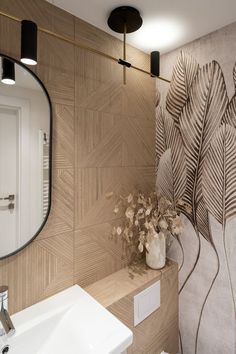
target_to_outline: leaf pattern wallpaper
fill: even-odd
[[[201,67],[191,55],[181,51],[174,69],[165,104],[158,104],[156,111],[156,145],[157,187],[160,193],[174,202],[180,199],[189,207],[182,210],[184,223],[188,226],[190,241],[192,245],[192,263],[188,262],[188,256],[180,238],[173,241],[178,243],[180,258],[179,264],[180,284],[180,330],[179,334],[181,354],[236,354],[236,289],[235,274],[236,270],[233,266],[229,256],[232,252],[232,237],[229,241],[227,236],[231,231],[226,232],[227,225],[236,215],[236,94],[229,100],[224,77],[221,67],[215,60]],[[194,291],[195,284],[200,284],[202,272],[206,273],[205,279],[201,287],[201,291]],[[232,73],[236,91],[236,64]]]

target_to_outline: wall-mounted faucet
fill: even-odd
[[[15,329],[8,312],[8,287],[6,286],[0,286],[0,323],[2,324],[2,328],[0,328],[0,336],[2,336],[6,334],[10,336],[15,333]]]

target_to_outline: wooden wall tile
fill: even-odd
[[[56,33],[62,35],[67,38],[70,39],[74,40],[75,38],[75,17],[71,14],[49,3],[47,3],[47,7],[49,15],[50,18],[51,16],[51,30]]]
[[[124,86],[124,101],[122,106],[124,115],[133,116],[144,116],[148,119],[153,121],[155,109],[155,81],[151,78],[147,76],[142,73],[131,71],[133,72],[128,72],[127,77],[127,85]]]
[[[145,115],[141,116],[133,116],[123,115],[123,123],[121,132],[122,136],[123,149],[122,160],[122,166],[153,166],[155,160],[153,148],[154,134],[154,125],[153,121],[148,119]]]
[[[74,277],[74,281],[83,287],[93,283],[98,280],[120,269],[126,264],[122,259],[122,242],[117,239],[111,239],[111,230],[114,225],[118,226],[116,221],[92,226],[75,231],[75,260],[74,264],[75,270]]]
[[[123,128],[123,120],[121,116],[116,116],[110,113],[105,113],[101,111],[97,111],[87,110],[83,108],[76,108],[76,161],[77,167],[97,167],[120,166],[122,165],[122,145],[123,145],[121,132]]]
[[[121,58],[123,54],[123,38],[121,34],[120,39],[116,38],[109,34],[103,31],[98,29],[92,25],[80,19],[76,18],[75,21],[75,37],[76,41],[100,51],[102,51],[116,58]],[[134,66],[138,66],[148,71],[150,70],[150,66],[149,55],[143,52],[141,52],[136,48],[132,47],[134,46],[127,45],[127,61],[130,61]]]
[[[53,107],[54,108],[53,113],[53,162],[54,168],[65,169],[69,169],[74,168],[74,137],[75,133],[74,118],[74,106],[71,106],[55,104]]]
[[[38,41],[38,66],[33,68],[48,90],[52,101],[54,126],[53,155],[53,188],[51,213],[44,229],[33,243],[17,255],[0,263],[0,283],[8,283],[10,287],[11,305],[11,312],[19,310],[72,284],[75,270],[74,282],[78,281],[83,285],[90,283],[122,267],[121,254],[121,245],[109,241],[111,226],[118,221],[113,212],[114,200],[107,200],[105,194],[110,191],[127,193],[135,188],[150,190],[154,188],[154,174],[152,146],[154,152],[154,140],[152,132],[154,125],[154,80],[133,70],[127,70],[127,86],[123,85],[122,67],[114,62],[39,32]],[[101,50],[118,58],[122,56],[122,42],[108,34],[42,0],[1,0],[0,9],[23,19],[31,19],[40,26]],[[0,51],[19,59],[20,51],[20,24],[0,16]],[[127,59],[147,69],[149,63],[149,56],[132,47],[127,46]]]
[[[24,19],[31,20],[35,22],[40,26],[50,30],[52,29],[51,24],[51,18],[48,11],[49,7],[46,2],[42,1],[40,2],[36,0],[31,0],[30,7],[29,5],[29,1],[25,0],[1,0],[1,9],[2,11],[12,15],[20,19]]]
[[[145,115],[141,116],[116,115],[112,114],[89,110],[82,108],[76,108],[76,162],[78,167],[100,167],[123,166],[154,166],[154,156],[153,145],[155,129],[154,128],[154,121],[147,119]]]
[[[94,53],[91,52],[84,49],[76,48],[75,53],[76,76],[84,79],[85,78],[90,80],[94,80],[101,83],[105,83],[113,81],[117,83],[121,83],[123,78],[122,73],[123,69],[121,65],[118,65],[118,63]]]
[[[38,26],[47,29],[47,30],[54,31],[67,37],[74,40],[74,16],[54,6],[48,2],[44,1],[32,0],[2,0],[0,5],[1,11],[5,12],[23,20],[24,19],[31,20],[37,23]]]
[[[4,284],[9,286],[9,293],[10,311],[13,313],[22,309],[73,284],[73,232],[63,234],[44,240],[39,240],[35,241],[17,255],[6,259],[0,262],[0,284]]]
[[[128,45],[127,50],[127,60],[133,64],[134,66],[139,67],[147,71],[150,71],[150,56],[145,53],[140,51],[136,48],[132,46]]]
[[[9,20],[1,16],[0,17],[0,52],[7,55],[11,56],[14,58],[18,59],[20,55],[20,24],[16,23],[15,21]],[[1,3],[0,5],[0,10],[1,8]]]
[[[105,113],[116,114],[121,114],[123,109],[124,96],[125,92],[122,84],[117,84],[116,82],[102,83],[94,80],[90,80],[85,79],[88,85],[84,85],[84,81],[79,76],[76,80],[76,89],[75,93],[76,97],[76,106],[81,107],[95,111],[101,111]]]
[[[117,195],[127,193],[136,190],[152,190],[154,187],[154,167],[113,167],[109,168],[88,168],[76,170],[75,185],[76,192],[75,209],[75,229],[91,225],[99,224],[111,220],[115,218],[113,211],[115,203],[115,200],[106,198],[106,193],[113,192],[117,194]]]
[[[109,34],[103,31],[98,29],[92,25],[80,19],[76,18],[75,21],[75,40],[83,44],[91,47],[97,50],[102,51],[106,53],[119,58],[122,54],[123,47],[121,41],[115,38]]]
[[[107,59],[80,49],[76,49],[75,71],[76,75],[75,88],[76,105],[82,107],[93,110],[97,110],[109,113],[131,115],[145,115],[149,117],[153,117],[153,113],[155,109],[155,80],[141,73],[131,69],[127,69],[127,85],[123,85],[123,68],[115,62],[111,61]]]
[[[74,64],[74,46],[58,39],[53,38],[49,35],[43,33],[39,33],[39,48],[38,52],[39,62],[37,66],[37,73],[45,85],[50,94],[51,100],[55,103],[63,104],[68,105],[74,105],[74,89],[75,85]]]
[[[51,211],[49,217],[49,218],[44,228],[38,237],[39,238],[45,238],[49,237],[65,232],[73,230],[74,224],[74,169],[55,169],[53,172],[53,178],[52,201]]]

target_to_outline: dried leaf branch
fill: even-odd
[[[112,231],[112,235],[122,237],[126,244],[132,246],[142,254],[145,250],[149,250],[151,239],[161,236],[169,237],[170,235],[179,236],[182,231],[182,225],[179,213],[176,209],[175,206],[179,204],[183,205],[183,201],[179,200],[172,202],[163,197],[158,196],[156,192],[145,194],[138,192],[136,193],[131,193],[126,196],[119,196],[116,204],[114,208],[114,213],[117,214],[119,213],[124,216],[123,223],[117,227],[114,227]]]

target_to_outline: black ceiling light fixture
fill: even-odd
[[[14,62],[6,58],[2,58],[2,71],[1,82],[8,85],[14,85],[15,83],[15,67]]]
[[[142,26],[143,22],[142,18],[139,11],[135,8],[128,6],[122,6],[114,9],[111,13],[109,17],[107,22],[109,27],[114,31],[118,33],[123,33],[123,59],[119,59],[118,62],[119,64],[123,65],[123,79],[125,85],[126,83],[126,67],[131,68],[132,64],[126,61],[126,34],[134,32],[138,30]],[[159,77],[160,55],[159,51],[155,51],[151,53],[150,59],[150,63],[151,71],[150,69],[151,76]]]
[[[36,65],[37,63],[37,27],[36,23],[33,22],[28,20],[25,20],[21,21],[21,62],[28,65]]]
[[[155,77],[159,77],[160,75],[160,52],[158,51],[152,51],[150,55],[150,68],[151,76]]]
[[[123,65],[123,79],[125,85],[126,83],[126,67],[131,67],[131,63],[126,62],[126,34],[134,32],[138,30],[142,25],[143,21],[138,10],[132,7],[128,6],[122,6],[114,9],[111,13],[109,17],[107,22],[109,27],[114,31],[118,33],[123,33],[123,59],[119,59],[118,63]]]

